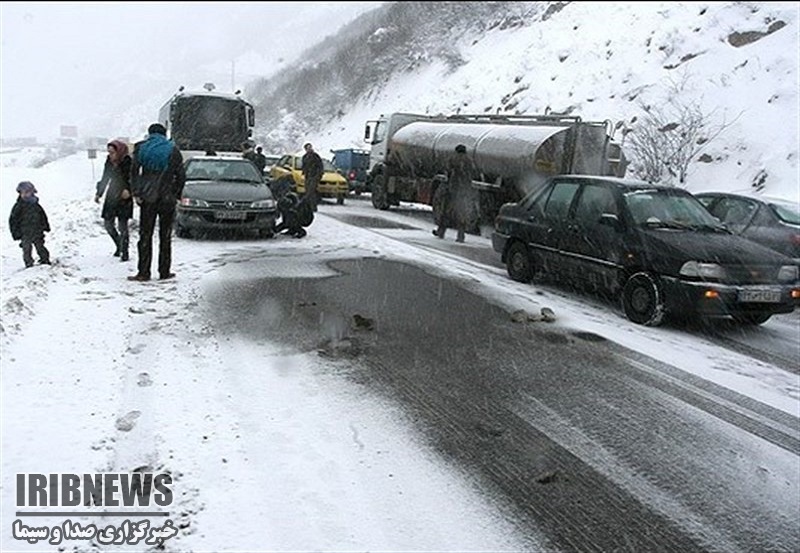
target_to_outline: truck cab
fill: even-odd
[[[382,115],[376,120],[371,120],[367,122],[365,129],[364,141],[370,144],[369,157],[369,165],[368,170],[371,174],[376,166],[384,163],[387,155],[387,150],[389,143],[388,138],[392,136],[401,128],[413,122],[428,119],[428,117],[417,114],[397,113],[393,113],[388,116]]]

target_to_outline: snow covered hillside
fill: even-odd
[[[604,3],[595,2],[497,3],[492,16],[467,27],[448,2],[428,9],[419,17],[434,18],[439,14],[453,29],[446,35],[426,37],[433,27],[420,20],[418,27],[406,12],[400,20],[397,12],[412,8],[390,3],[362,17],[362,34],[350,32],[338,49],[298,69],[295,78],[326,85],[292,97],[277,126],[258,129],[264,139],[294,150],[302,136],[316,141],[319,150],[362,146],[364,122],[385,113],[400,111],[431,114],[474,113],[535,114],[549,110],[579,116],[586,120],[610,120],[617,126],[616,139],[629,139],[649,106],[664,106],[672,98],[699,106],[711,126],[722,132],[703,146],[689,169],[686,185],[690,191],[725,190],[756,190],[761,193],[800,201],[798,182],[798,3]],[[250,92],[264,96],[260,109],[264,112],[275,107],[280,92],[291,87],[268,81]],[[362,76],[374,73],[376,63],[386,70],[370,81]],[[374,45],[394,39],[402,42],[376,50]],[[392,65],[386,58],[406,56]],[[471,2],[462,11],[479,10]]]

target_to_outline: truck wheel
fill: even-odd
[[[664,301],[660,285],[654,276],[645,272],[640,272],[632,275],[625,284],[622,293],[622,304],[626,317],[633,322],[647,326],[658,326],[663,322],[664,314]]]
[[[507,271],[511,279],[520,282],[527,283],[532,280],[534,272],[534,265],[533,260],[527,247],[521,242],[514,242],[509,248],[506,258]]]
[[[375,176],[372,183],[372,203],[375,208],[381,210],[387,210],[390,206],[384,180],[384,176],[382,173]]]

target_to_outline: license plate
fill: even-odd
[[[777,290],[744,290],[739,291],[738,298],[739,302],[746,303],[779,303],[781,299],[781,293]]]
[[[217,219],[235,220],[245,220],[247,213],[244,211],[218,211],[214,214]]]

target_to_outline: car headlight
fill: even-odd
[[[725,272],[724,268],[717,264],[711,263],[705,263],[694,261],[688,261],[682,265],[679,274],[684,277],[723,280],[725,276]]]
[[[251,208],[262,209],[270,209],[275,208],[276,203],[275,203],[274,199],[268,199],[266,200],[261,200],[253,202],[250,205]]]
[[[785,265],[780,267],[777,277],[778,281],[783,282],[793,282],[798,280],[798,267],[794,265]]]
[[[186,197],[182,197],[180,200],[180,205],[186,207],[209,207],[209,204],[203,200],[190,198]]]

